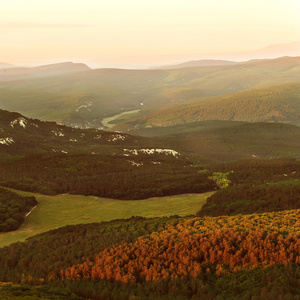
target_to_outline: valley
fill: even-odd
[[[284,106],[273,103],[270,97],[274,92],[265,89],[269,87],[275,87],[275,95],[279,92],[279,97],[277,101],[287,96],[282,85],[300,82],[300,59],[296,57],[283,57],[278,59],[248,61],[226,65],[188,66],[171,69],[137,70],[107,69],[92,69],[82,64],[63,63],[33,68],[10,68],[5,72],[1,72],[0,81],[0,107],[5,110],[16,111],[28,117],[40,119],[46,121],[53,121],[73,127],[103,129],[102,120],[108,116],[113,116],[129,110],[141,110],[140,114],[154,114],[160,113],[161,108],[168,105],[167,110],[175,105],[165,116],[160,115],[159,125],[168,126],[182,123],[181,119],[175,120],[167,118],[182,103],[188,102],[182,113],[184,122],[219,119],[226,120],[261,121],[279,121],[295,123],[299,115],[299,107],[294,106],[296,99]],[[254,89],[261,89],[244,93],[246,98],[254,98],[254,104],[242,99],[235,106],[232,102],[245,97],[237,93]],[[265,105],[257,110],[253,108],[261,98]],[[218,109],[221,102],[227,107],[223,112]],[[199,102],[202,113],[194,108]],[[234,111],[235,107],[243,107],[242,112]],[[288,91],[293,93],[296,87],[287,87]],[[187,108],[193,112],[191,116],[185,112]],[[269,114],[266,112],[275,109],[274,113]],[[211,108],[209,102],[214,102]],[[23,75],[18,77],[15,73]]]
[[[300,0],[247,1],[225,0],[199,1],[147,1],[97,0],[50,1],[24,0],[20,1],[1,1],[0,18],[1,49],[0,54],[0,300],[300,300]]]

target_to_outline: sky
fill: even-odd
[[[0,0],[0,62],[4,62],[21,65],[34,65],[65,61],[85,62],[95,66],[126,66],[159,64],[195,58],[208,58],[210,54],[218,54],[221,59],[223,54],[251,51],[275,44],[283,44],[300,41],[300,0],[211,0],[207,1],[197,0],[64,0]]]

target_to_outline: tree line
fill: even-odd
[[[4,186],[27,191],[52,195],[64,193],[98,196],[119,199],[142,199],[153,197],[187,193],[200,193],[216,189],[216,184],[208,178],[207,174],[198,173],[196,168],[190,166],[190,164],[186,159],[170,157],[160,154],[150,156],[146,155],[130,158],[119,155],[95,155],[75,154],[71,155],[57,154],[49,154],[45,155],[37,155],[3,162],[0,166],[0,184]]]

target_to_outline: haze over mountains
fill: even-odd
[[[299,56],[300,52],[300,44],[299,40],[294,42],[279,44],[272,44],[261,48],[250,50],[230,52],[208,52],[188,54],[158,55],[123,56],[119,58],[115,58],[105,63],[102,61],[92,61],[88,64],[95,67],[134,69],[158,68],[181,64],[189,61],[210,60],[220,60],[241,62],[256,59],[272,59],[285,56]]]
[[[278,57],[287,56],[299,56],[300,50],[300,42],[298,41],[284,44],[274,44],[258,49],[250,51],[243,51],[228,53],[205,54],[207,58],[214,59],[221,58],[226,60],[243,61],[255,59],[273,59]]]
[[[223,65],[208,66],[188,67],[180,67],[175,69],[153,70],[91,69],[83,64],[66,63],[32,68],[15,68],[0,72],[0,108],[12,111],[18,111],[26,116],[56,122],[75,127],[86,128],[104,128],[103,120],[108,117],[113,117],[124,112],[133,112],[121,118],[116,117],[115,122],[119,123],[154,111],[165,105],[174,105],[190,101],[203,102],[218,101],[218,98],[207,98],[213,96],[220,96],[219,102],[224,100],[224,96],[238,92],[255,88],[275,86],[300,81],[300,57],[283,57],[278,59],[264,60],[256,60],[248,62]],[[256,119],[262,121],[280,121],[296,123],[293,119],[297,118],[297,102],[295,97],[293,106],[284,110],[294,109],[295,111],[289,115],[283,114],[283,102],[276,113],[285,115],[273,120],[272,116]],[[206,118],[194,118],[193,121],[200,120],[206,120],[219,115],[209,106],[210,113],[204,110],[203,114],[209,116]],[[237,117],[232,119],[233,112],[227,116],[220,116],[218,119],[241,120]],[[252,107],[251,100],[243,103],[243,110],[248,111],[247,106]],[[268,91],[257,97],[264,97]],[[248,121],[254,121],[254,118],[247,118]]]

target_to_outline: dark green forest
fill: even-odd
[[[2,162],[0,165],[0,185],[26,191],[35,192],[52,195],[56,194],[65,193],[99,196],[120,199],[141,199],[158,196],[162,196],[186,193],[200,193],[216,189],[215,183],[209,179],[207,174],[198,172],[198,168],[193,167],[189,161],[184,158],[176,158],[162,154],[150,155],[144,154],[137,157],[129,157],[124,160],[124,156],[108,155],[88,155],[80,154],[76,155],[52,154],[38,155]]]
[[[278,211],[289,209],[300,209],[300,162],[296,159],[282,158],[281,159],[265,160],[245,160],[237,162],[213,166],[209,167],[210,172],[220,171],[227,175],[229,183],[229,188],[221,189],[208,198],[198,215],[203,216],[209,215],[213,216],[241,214],[256,213]]]
[[[0,188],[0,232],[4,232],[11,231],[18,229],[25,220],[25,216],[30,210],[32,208],[38,204],[35,198],[31,196],[32,197],[27,197],[21,196],[17,194],[2,188]]]

